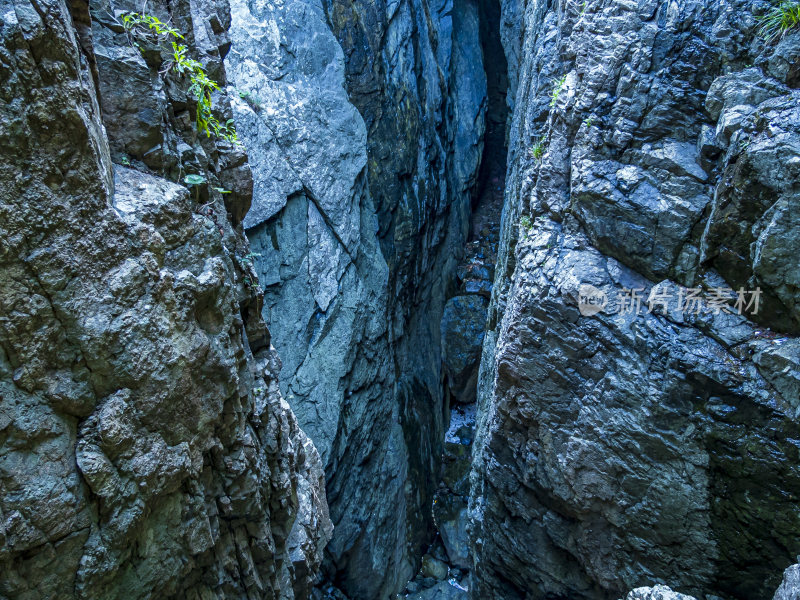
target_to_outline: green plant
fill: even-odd
[[[246,272],[253,264],[255,258],[262,255],[259,253],[250,252],[243,256],[236,256],[237,261],[242,269]]]
[[[795,28],[800,24],[800,1],[796,0],[783,0],[777,6],[773,6],[766,14],[758,18],[759,25],[758,34],[769,43],[770,43],[786,34],[786,32]]]
[[[262,106],[260,99],[250,92],[247,91],[237,90],[237,92],[240,98],[247,102],[250,107],[256,111],[261,110]]]
[[[556,83],[551,94],[550,108],[554,107],[558,100],[560,94],[566,82],[567,76],[565,73]]]
[[[528,231],[532,230],[533,226],[529,216],[527,215],[523,215],[520,219],[520,225],[526,229]]]
[[[541,160],[544,153],[546,143],[546,139],[543,137],[536,140],[533,144],[529,150],[529,154],[533,159],[537,160]]]
[[[584,119],[583,123],[585,124],[587,128],[591,128],[594,122],[594,118],[590,116],[585,119]]]
[[[188,47],[173,40],[171,44],[172,50],[172,59],[163,72],[167,72],[173,67],[178,74],[188,77],[190,82],[189,91],[194,97],[197,103],[196,125],[199,132],[203,132],[209,137],[214,136],[225,140],[237,146],[241,146],[232,118],[223,123],[214,115],[212,107],[212,93],[216,91],[224,93],[217,82],[208,77],[204,64],[188,56]],[[151,35],[164,42],[169,36],[184,41],[184,36],[174,28],[164,23],[154,16],[129,12],[122,15],[123,26],[130,34]]]
[[[194,186],[195,188],[195,198],[196,202],[199,202],[199,186],[203,185],[206,181],[205,177],[195,174],[189,174],[184,177],[184,182],[191,187]]]
[[[121,164],[127,167],[130,167],[131,165],[129,158],[127,156],[123,155],[121,158]]]
[[[176,29],[162,22],[156,17],[150,15],[127,12],[122,14],[123,25],[127,31],[139,27],[146,27],[159,36],[166,36],[171,35],[179,39],[184,39],[184,36],[179,33]]]
[[[230,190],[225,189],[221,187],[213,187],[212,189],[220,193],[221,194],[229,194],[233,192]]]
[[[196,185],[200,185],[206,182],[206,179],[201,175],[193,174],[189,174],[184,177],[184,182],[191,186]]]
[[[248,288],[254,287],[253,281],[249,275],[253,273],[252,268],[255,257],[262,256],[258,253],[250,252],[242,257],[236,255],[235,257],[240,267],[245,273],[243,281]]]

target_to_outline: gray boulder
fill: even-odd
[[[624,600],[697,600],[693,597],[675,592],[665,585],[657,585],[653,587],[645,587],[637,588],[628,593]]]
[[[478,368],[485,329],[488,302],[484,297],[477,295],[465,295],[452,298],[446,303],[441,322],[441,338],[444,373],[447,377],[449,391],[458,402],[465,403],[475,402]]]
[[[418,592],[404,596],[405,600],[468,600],[470,597],[468,592],[459,585],[458,587],[447,581],[439,581],[436,585]]]

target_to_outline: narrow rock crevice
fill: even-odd
[[[483,73],[469,73],[470,80],[482,75],[486,79],[485,124],[480,163],[470,197],[469,233],[440,325],[442,365],[442,404],[445,427],[441,465],[431,508],[435,529],[421,562],[421,568],[412,580],[408,582],[401,597],[416,600],[440,598],[465,599],[469,594],[472,567],[467,528],[470,464],[475,431],[478,373],[498,246],[505,185],[507,144],[507,96],[508,82],[507,65],[500,37],[500,2],[493,0],[477,3],[479,24],[478,32],[482,61],[474,66],[483,69]]]

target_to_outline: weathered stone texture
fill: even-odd
[[[776,591],[773,600],[797,600],[800,596],[800,564],[795,564],[784,570],[783,578],[780,585]]]
[[[253,147],[254,207],[245,221],[265,295],[264,315],[283,363],[280,383],[300,422],[319,448],[326,466],[328,493],[336,533],[327,550],[327,573],[352,598],[374,600],[398,592],[417,569],[420,554],[432,536],[430,507],[438,476],[443,432],[439,322],[467,232],[470,192],[478,170],[486,90],[478,33],[478,11],[475,2],[324,2],[260,4],[232,1],[231,50],[225,62],[233,84],[252,95],[236,103],[236,119],[247,145]]]
[[[771,597],[779,575],[800,549],[798,438],[800,341],[792,336],[797,330],[796,241],[799,235],[795,70],[787,58],[799,35],[788,35],[775,47],[755,39],[752,7],[748,4],[612,2],[504,3],[505,44],[515,93],[502,239],[479,380],[478,427],[473,464],[470,511],[474,566],[472,597],[533,598],[618,598],[631,588],[663,580],[682,592],[752,600]],[[753,319],[711,311],[713,289],[740,287],[763,290],[762,309]],[[583,317],[577,305],[581,284],[591,284],[609,296],[608,311]],[[701,287],[703,316],[677,311],[678,286]],[[644,307],[639,316],[622,313],[616,296],[624,288],[640,288]],[[645,300],[656,283],[673,296],[670,309],[648,312]],[[514,40],[512,22],[519,18],[524,37]],[[545,140],[541,158],[530,149],[538,140]],[[531,219],[532,229],[519,226],[523,214]]]
[[[281,396],[276,380],[279,364],[259,315],[247,309],[260,303],[238,258],[247,254],[246,239],[231,224],[220,196],[200,206],[186,188],[149,174],[112,164],[95,88],[96,74],[105,77],[103,60],[95,61],[86,6],[50,0],[5,2],[0,13],[0,80],[0,134],[4,140],[0,173],[0,546],[0,596],[7,598],[307,598],[330,533],[321,461]],[[149,139],[132,115],[117,103],[132,139]]]

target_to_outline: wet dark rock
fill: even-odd
[[[474,436],[475,418],[475,405],[453,407],[451,411],[450,425],[445,438],[445,449],[442,461],[442,472],[441,483],[434,500],[433,507],[434,519],[442,540],[448,562],[456,568],[469,569],[472,565],[467,528],[467,513],[472,444]],[[463,574],[458,570],[459,577]]]
[[[448,567],[446,563],[427,554],[422,557],[422,563],[421,572],[423,576],[439,580],[445,580],[448,576]]]
[[[477,378],[477,371],[483,340],[488,302],[485,298],[475,295],[467,295],[453,297],[446,303],[441,323],[442,359],[449,390],[455,400],[462,403],[474,403]]]

